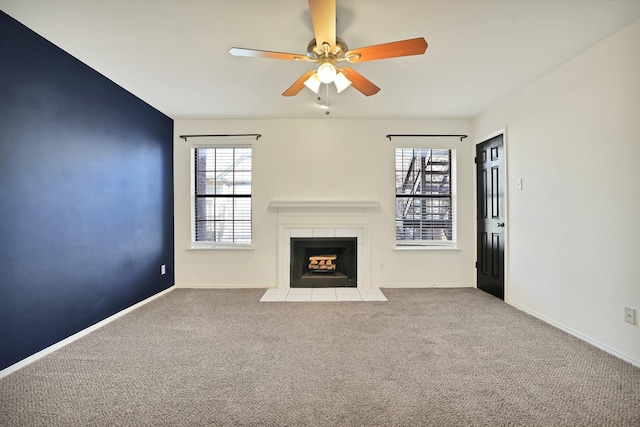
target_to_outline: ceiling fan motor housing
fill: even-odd
[[[328,56],[338,61],[345,59],[345,54],[348,50],[347,44],[342,38],[336,37],[335,49],[331,52],[326,53],[322,46],[318,46],[315,38],[310,41],[307,47],[307,55],[311,60],[317,61],[322,58]]]

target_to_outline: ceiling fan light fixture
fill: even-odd
[[[304,85],[315,93],[317,94],[318,93],[321,82],[316,71],[304,82]]]
[[[330,62],[324,62],[319,66],[317,71],[317,75],[319,79],[322,83],[329,84],[333,82],[336,77],[337,73],[335,66]]]
[[[296,95],[306,86],[317,94],[322,83],[328,85],[334,82],[339,93],[350,85],[365,96],[375,95],[381,89],[368,80],[354,69],[347,67],[340,68],[335,65],[345,61],[355,63],[424,54],[428,46],[426,40],[421,37],[362,47],[350,51],[345,41],[336,36],[337,15],[336,0],[308,0],[314,36],[308,44],[306,54],[300,54],[233,47],[228,52],[234,56],[313,62],[317,68],[309,69],[292,84],[282,95],[288,97]]]
[[[338,93],[340,93],[345,89],[351,85],[352,83],[346,76],[343,71],[339,71],[335,77],[334,82]]]

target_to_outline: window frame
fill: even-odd
[[[253,250],[253,239],[254,235],[253,230],[253,158],[254,150],[252,144],[238,144],[226,142],[228,143],[204,144],[193,145],[190,150],[190,199],[191,245],[190,249],[248,249]],[[196,230],[197,226],[196,213],[196,206],[198,197],[196,193],[197,187],[196,166],[196,151],[204,149],[241,149],[243,148],[251,150],[252,165],[250,170],[251,190],[248,195],[242,195],[242,198],[248,198],[250,201],[250,217],[249,221],[250,227],[250,242],[224,242],[208,240],[196,240]],[[232,193],[229,197],[236,198]]]
[[[425,249],[446,250],[457,250],[457,219],[458,215],[457,202],[457,154],[456,149],[445,145],[439,146],[397,146],[393,148],[394,176],[394,232],[395,246],[397,250]],[[398,239],[397,233],[397,229],[395,225],[398,220],[397,203],[397,199],[404,196],[398,194],[395,181],[397,172],[396,158],[398,150],[448,150],[450,153],[450,175],[451,201],[450,203],[452,212],[451,223],[451,240],[423,240],[421,239],[409,240]]]

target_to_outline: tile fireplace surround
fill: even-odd
[[[357,290],[371,289],[371,245],[368,233],[370,224],[369,211],[379,208],[379,203],[375,201],[271,201],[270,208],[278,210],[278,276],[277,280],[279,290],[289,290],[290,284],[291,238],[336,237],[355,237],[357,241]]]

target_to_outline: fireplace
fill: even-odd
[[[295,288],[348,287],[357,287],[357,237],[292,238],[290,242],[291,251],[290,260],[290,287]]]
[[[356,240],[355,271],[349,286],[355,286],[359,290],[372,287],[371,276],[371,240],[369,236],[370,222],[369,210],[379,209],[379,201],[359,200],[353,201],[337,200],[272,200],[269,207],[278,211],[278,259],[277,288],[287,291],[291,286],[291,265],[294,258],[291,246],[293,238],[318,238],[322,239],[337,238],[343,239],[351,238]]]

